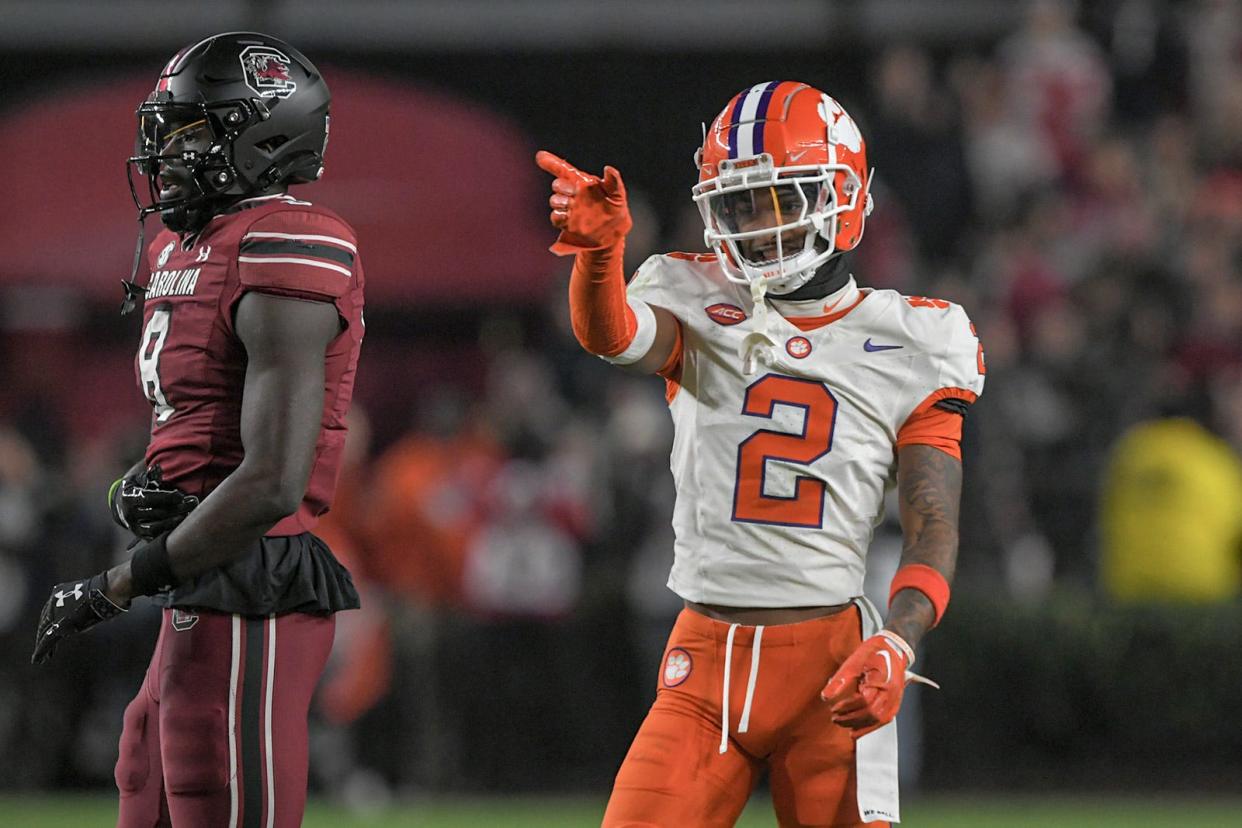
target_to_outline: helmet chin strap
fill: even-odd
[[[146,210],[140,210],[138,217],[139,230],[136,243],[130,275],[128,279],[123,279],[122,283],[124,294],[120,310],[121,316],[125,316],[134,310],[143,299],[147,287],[138,284],[136,280],[137,275],[145,240],[145,220],[151,211]]]
[[[191,204],[182,204],[160,211],[161,220],[167,228],[179,234],[194,232],[202,228],[216,211],[209,209],[205,203]]]

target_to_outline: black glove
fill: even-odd
[[[125,477],[113,484],[109,499],[111,512],[114,520],[140,538],[149,540],[174,528],[199,504],[199,498],[163,484],[161,470],[158,465],[130,477]]]
[[[107,578],[104,572],[85,580],[71,581],[56,585],[41,612],[32,659],[32,664],[41,664],[49,659],[60,640],[72,634],[81,632],[101,622],[127,611],[106,597]]]

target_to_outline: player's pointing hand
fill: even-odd
[[[550,222],[562,232],[550,249],[559,256],[611,247],[622,240],[632,227],[625,188],[618,170],[606,165],[602,178],[582,171],[553,153],[541,150],[536,155],[536,162],[540,168],[554,176],[549,204],[551,208]]]

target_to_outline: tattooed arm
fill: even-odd
[[[945,452],[927,445],[913,444],[898,449],[898,491],[904,540],[900,566],[923,564],[936,570],[951,584],[954,575],[958,546],[958,524],[962,469],[960,461]],[[920,590],[902,589],[892,599],[885,628],[897,634],[914,648],[934,623],[934,610],[931,602]]]
[[[913,650],[937,618],[932,601],[919,589],[901,587],[891,600],[885,630],[866,639],[838,668],[820,695],[831,707],[833,721],[859,737],[891,721],[897,713],[907,681],[917,678],[907,671],[914,658]],[[949,582],[954,574],[958,541],[958,517],[962,470],[960,461],[937,448],[919,443],[898,447],[898,487],[904,542],[900,567],[918,565],[931,568]]]

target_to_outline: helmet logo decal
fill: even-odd
[[[705,313],[716,323],[723,326],[731,326],[739,324],[747,318],[747,314],[740,308],[734,305],[726,303],[718,303],[705,308]]]
[[[830,141],[834,144],[841,144],[845,146],[852,152],[856,153],[860,152],[862,143],[862,136],[854,121],[834,99],[825,96],[825,100],[819,104],[819,114],[829,128],[828,132]],[[831,101],[831,110],[828,108]]]
[[[297,84],[292,79],[290,73],[291,60],[284,54],[271,46],[247,46],[239,55],[246,84],[262,98],[287,98],[297,89]]]
[[[757,84],[739,95],[732,114],[728,137],[730,158],[746,158],[763,152],[764,125],[768,106],[779,81]]]

